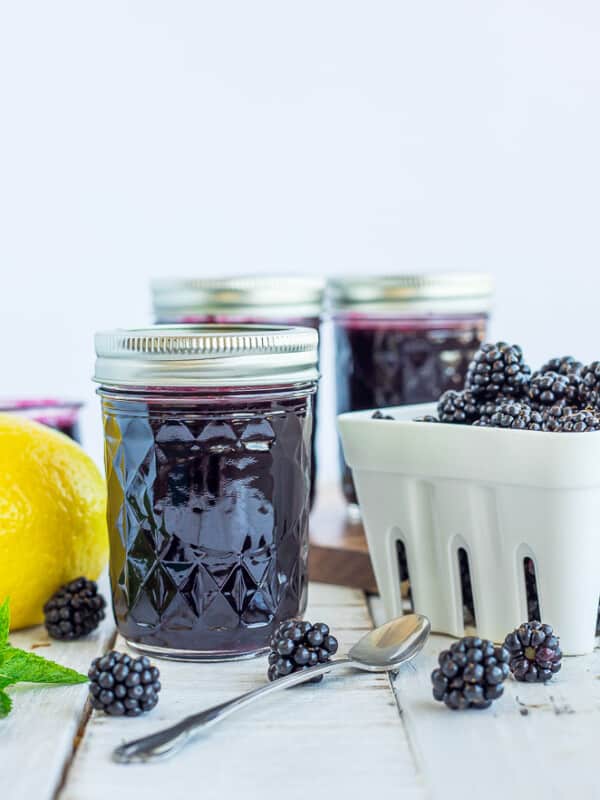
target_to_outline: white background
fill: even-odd
[[[600,4],[591,1],[439,2],[262,1],[64,2],[0,0],[0,349],[2,394],[68,394],[88,400],[84,432],[86,445],[97,458],[100,453],[99,413],[90,378],[93,367],[92,333],[99,328],[149,321],[149,277],[252,271],[330,273],[484,268],[494,274],[498,289],[493,335],[523,344],[531,362],[570,352],[587,361],[599,356],[600,34]],[[329,422],[321,436],[321,470],[331,478],[335,470],[332,393],[324,391]]]

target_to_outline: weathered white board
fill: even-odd
[[[600,797],[597,733],[600,728],[600,653],[566,660],[561,674],[548,686],[526,685],[508,680],[504,697],[486,712],[451,712],[432,699],[429,676],[439,653],[452,640],[434,635],[423,654],[393,678],[355,673],[328,677],[319,685],[295,688],[248,707],[197,739],[173,759],[146,765],[119,765],[111,761],[111,752],[119,742],[154,731],[189,714],[264,683],[266,659],[224,664],[189,664],[160,661],[163,686],[159,706],[148,715],[136,719],[110,718],[100,714],[86,715],[86,687],[18,687],[9,689],[16,705],[12,715],[0,723],[0,797],[4,800],[110,800],[163,800],[243,798],[249,800],[267,797],[361,800],[379,797],[444,800],[485,796],[487,800],[522,799],[535,797],[585,800]],[[329,622],[339,635],[342,652],[372,626],[368,605],[360,591],[313,584],[307,619]],[[35,651],[84,671],[93,657],[111,647],[113,624],[108,620],[97,634],[78,643],[55,643]],[[13,634],[13,643],[24,648],[48,641],[42,628]],[[374,618],[382,621],[380,602],[370,602]]]
[[[387,786],[395,797],[422,799],[425,795],[387,677],[355,673],[327,678],[320,684],[292,689],[248,707],[205,734],[172,759],[154,764],[118,765],[111,761],[111,751],[121,741],[150,733],[189,714],[261,685],[266,679],[266,658],[250,661],[222,664],[188,664],[164,661],[160,665],[163,687],[160,703],[150,715],[132,719],[113,719],[94,713],[70,770],[60,800],[99,800],[142,797],[146,800],[187,800],[191,797],[213,800],[242,797],[246,800],[280,796],[290,800],[297,798],[368,798],[380,787]],[[307,619],[328,622],[339,636],[342,652],[373,625],[362,592],[337,587],[312,584]]]
[[[565,658],[561,672],[546,685],[521,683],[510,678],[506,681],[504,695],[487,710],[455,712],[432,700],[430,674],[437,665],[438,654],[453,641],[449,636],[431,636],[422,657],[408,668],[402,669],[393,681],[399,708],[415,756],[417,769],[424,777],[429,796],[436,799],[484,797],[488,800],[519,800],[534,797],[549,800],[591,800],[600,798],[600,753],[598,742],[600,727],[600,650],[588,656]],[[380,622],[384,619],[380,603],[377,597],[371,605],[374,618]]]
[[[65,769],[70,762],[79,728],[83,724],[88,690],[86,684],[71,686],[44,686],[29,684],[18,684],[6,690],[13,700],[13,709],[9,716],[0,720],[0,796],[5,800],[48,800],[54,797],[61,783]],[[114,638],[114,625],[111,613],[94,634],[76,642],[57,642],[49,639],[43,627],[30,628],[10,634],[11,644],[86,673],[93,658],[109,649]]]

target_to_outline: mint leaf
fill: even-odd
[[[4,691],[0,690],[0,718],[4,717],[8,715],[12,708],[12,701],[10,697]]]
[[[9,597],[8,596],[0,607],[0,654],[4,649],[8,642],[8,638],[10,619]]]
[[[87,682],[88,677],[72,669],[65,667],[43,657],[12,647],[8,645],[0,655],[0,682],[7,680],[11,683],[22,682],[62,684],[75,684]]]

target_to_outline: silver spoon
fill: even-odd
[[[184,745],[193,732],[212,725],[255,700],[278,690],[306,682],[315,677],[341,667],[357,669],[370,672],[389,672],[415,656],[423,647],[429,635],[430,623],[427,617],[417,614],[409,614],[393,620],[367,633],[351,648],[347,656],[288,675],[250,692],[186,718],[172,726],[156,733],[124,744],[116,748],[113,753],[114,760],[120,763],[151,760],[172,755]]]

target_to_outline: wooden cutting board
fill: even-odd
[[[341,493],[333,487],[326,487],[319,490],[316,503],[310,521],[309,580],[361,589],[371,592],[378,592],[362,524],[349,522],[347,515],[346,505]]]

